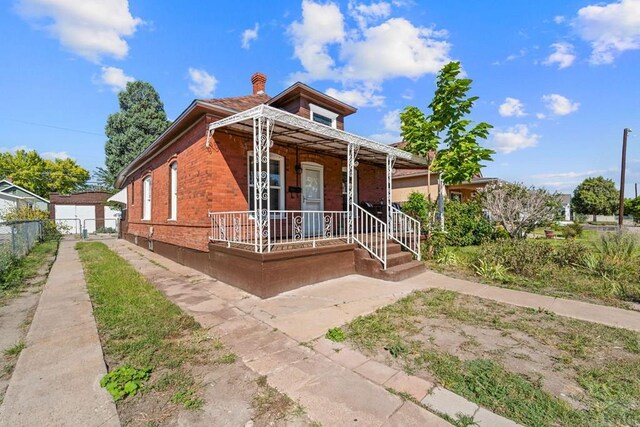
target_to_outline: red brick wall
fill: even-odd
[[[215,143],[206,148],[206,123],[203,117],[196,125],[161,153],[132,175],[128,183],[128,232],[134,235],[149,237],[153,226],[152,239],[204,251],[208,251],[208,237],[210,233],[210,222],[207,212],[243,211],[248,209],[248,185],[247,152],[254,148],[250,136],[230,135],[220,128],[214,135]],[[305,152],[301,150],[298,157],[298,162],[313,162],[324,166],[324,210],[342,210],[342,168],[347,162],[340,158]],[[359,163],[359,200],[376,202],[385,197],[385,168]],[[284,163],[285,178],[284,185],[286,209],[298,211],[301,207],[301,194],[288,192],[289,186],[301,186],[301,180],[296,177],[296,148],[274,145],[271,150],[285,158]],[[178,208],[176,221],[169,221],[169,188],[170,164],[175,160],[178,166]],[[152,200],[151,219],[147,221],[142,220],[142,179],[150,175],[152,179]]]

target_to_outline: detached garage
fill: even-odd
[[[107,200],[111,194],[107,192],[95,191],[88,191],[86,192],[81,192],[70,195],[62,195],[55,193],[50,193],[50,218],[59,224],[65,224],[68,228],[68,233],[79,234],[85,228],[88,233],[105,232],[116,232],[118,227],[119,212],[107,206]]]

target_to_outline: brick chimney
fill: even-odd
[[[263,74],[259,72],[257,72],[252,75],[251,80],[253,87],[253,95],[264,94],[265,92],[265,87],[267,79],[267,77]]]

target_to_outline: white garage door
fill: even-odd
[[[71,205],[55,205],[55,213],[56,223],[64,224],[70,229],[66,232],[78,234],[82,232],[82,227],[86,227],[87,232],[91,233],[95,232],[95,206]]]

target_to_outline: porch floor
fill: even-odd
[[[278,252],[312,248],[325,247],[348,244],[347,238],[336,238],[334,239],[324,239],[313,241],[311,240],[297,241],[293,239],[289,239],[286,241],[271,245],[270,252]],[[236,249],[247,250],[253,252],[254,250],[254,244],[235,242],[228,243],[221,241],[213,241],[212,244]],[[359,234],[355,236],[362,241],[375,241],[376,239],[380,239],[380,233]],[[357,244],[357,242],[352,243]]]

